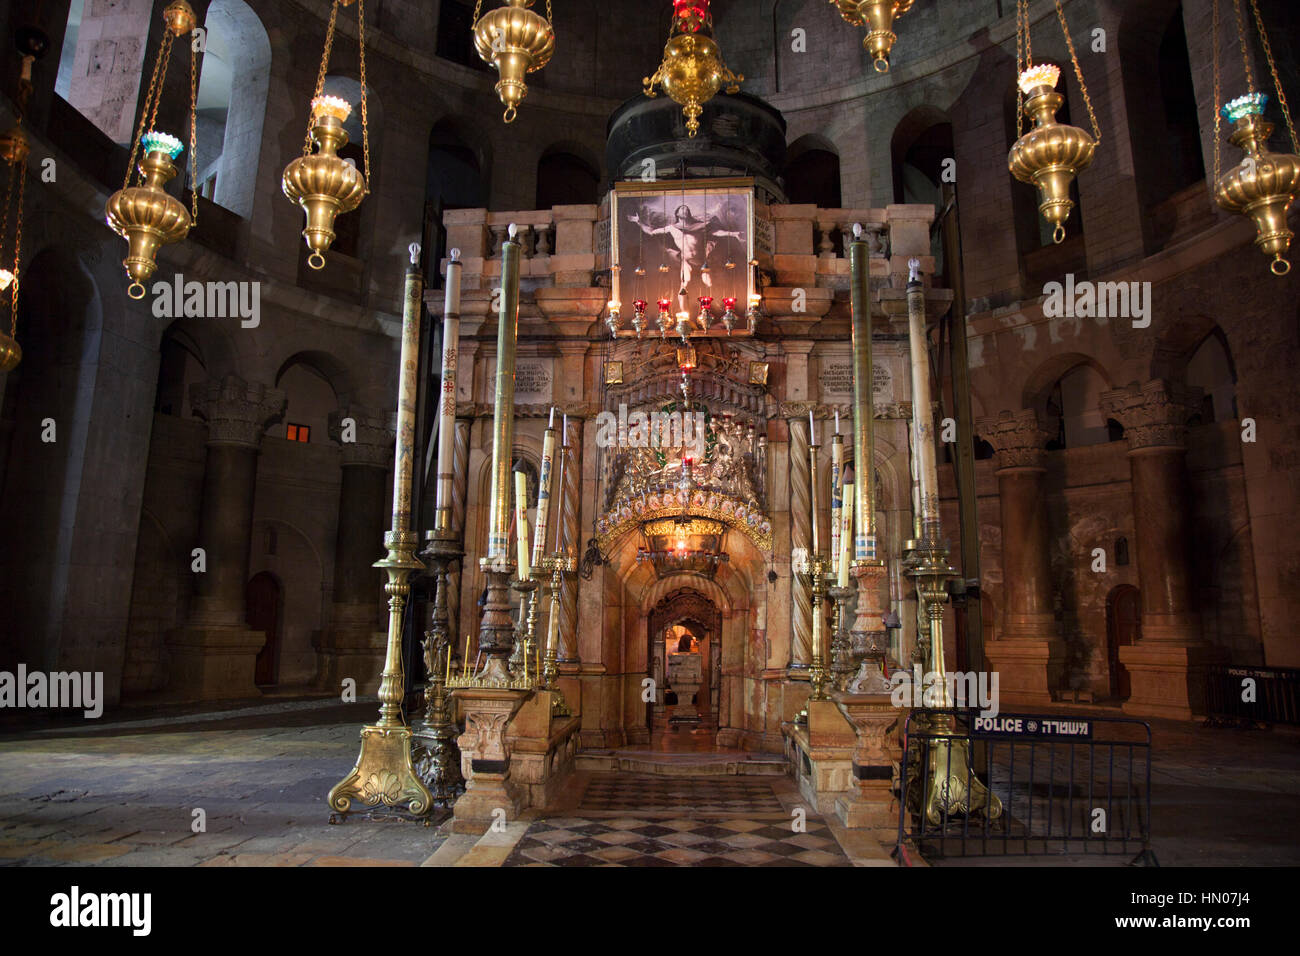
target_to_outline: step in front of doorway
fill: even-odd
[[[679,754],[631,753],[624,751],[598,751],[581,751],[576,758],[576,769],[603,772],[620,772],[668,776],[717,776],[730,775],[781,776],[787,774],[787,766],[783,756],[767,754],[715,754],[701,753]]]

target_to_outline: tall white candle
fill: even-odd
[[[452,523],[451,511],[452,497],[457,366],[461,272],[460,250],[454,247],[449,253],[444,304],[441,393],[438,408],[438,437],[435,506],[435,528],[440,531],[449,531]]]
[[[520,580],[527,579],[530,575],[527,508],[528,501],[527,494],[527,474],[522,471],[515,471],[516,520],[517,540],[518,576]]]
[[[539,480],[538,502],[532,549],[531,563],[536,566],[541,564],[547,535],[552,482],[553,463],[555,444],[555,431],[553,427],[554,407],[551,411],[551,426],[546,429],[544,436],[541,470]]]
[[[853,540],[853,517],[854,513],[852,505],[854,494],[854,487],[851,483],[844,486],[842,491],[843,499],[841,510],[841,516],[842,526],[839,532],[839,542],[840,551],[837,570],[837,584],[841,589],[849,586],[849,572],[851,564],[851,544]]]

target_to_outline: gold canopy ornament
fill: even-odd
[[[186,0],[173,0],[162,13],[166,26],[134,138],[123,187],[109,198],[106,208],[106,221],[110,228],[128,241],[128,256],[122,261],[131,280],[127,294],[138,300],[145,295],[144,282],[156,271],[156,252],[161,245],[181,241],[197,223],[196,93],[197,85],[197,51],[195,43],[190,48],[190,175],[192,191],[190,210],[166,192],[164,186],[179,172],[173,162],[185,148],[180,140],[156,129],[156,118],[174,39],[189,34],[196,27],[196,16]],[[139,172],[138,186],[131,186],[132,172]],[[143,157],[137,167],[136,157],[142,150]]]
[[[351,6],[354,0],[333,0],[302,154],[287,165],[282,175],[282,188],[285,195],[300,206],[306,214],[306,225],[302,233],[310,250],[308,265],[317,271],[325,266],[324,253],[335,239],[334,223],[337,215],[355,210],[367,193],[370,179],[364,17],[364,0],[356,0],[358,11],[360,96],[364,172],[357,170],[354,163],[339,156],[337,151],[347,144],[348,136],[343,126],[353,106],[341,97],[324,95],[324,82],[334,38],[339,6]]]
[[[1030,39],[1028,0],[1017,0],[1017,69],[1018,73],[1017,140],[1008,155],[1009,169],[1018,180],[1035,185],[1039,191],[1039,212],[1053,227],[1053,241],[1060,244],[1065,237],[1065,224],[1075,204],[1069,195],[1071,185],[1077,175],[1091,164],[1101,136],[1060,1],[1056,1],[1056,9],[1093,129],[1093,136],[1077,127],[1057,122],[1056,114],[1065,100],[1055,89],[1060,73],[1059,68],[1049,64],[1033,65]],[[1023,115],[1033,118],[1036,124],[1030,131],[1021,135]]]
[[[897,38],[892,28],[896,18],[908,12],[912,7],[915,0],[829,0],[838,8],[842,18],[853,26],[867,26],[867,31],[862,44],[872,58],[876,72],[888,72],[890,68],[889,58]]]
[[[1255,0],[1250,0],[1260,40],[1272,75],[1280,109],[1289,131],[1294,154],[1275,153],[1268,150],[1268,140],[1275,126],[1263,116],[1268,96],[1255,91],[1250,61],[1247,52],[1247,30],[1239,0],[1234,0],[1239,42],[1245,67],[1248,92],[1217,109],[1220,99],[1220,75],[1218,51],[1219,7],[1215,0],[1213,11],[1214,83],[1215,128],[1214,194],[1217,204],[1227,211],[1249,216],[1258,230],[1255,245],[1272,258],[1270,269],[1276,275],[1287,275],[1291,263],[1284,257],[1294,235],[1287,225],[1288,210],[1300,193],[1300,145],[1274,61],[1266,31]],[[1235,123],[1228,140],[1246,153],[1242,162],[1221,176],[1220,130],[1221,116]]]
[[[551,1],[547,0],[545,18],[529,9],[535,0],[505,0],[504,4],[480,17],[482,0],[477,0],[473,16],[472,33],[476,50],[481,59],[497,69],[500,77],[495,89],[505,108],[503,119],[509,124],[516,118],[518,106],[528,93],[524,75],[541,69],[549,62],[555,47]]]
[[[669,98],[683,107],[689,137],[695,137],[699,129],[698,119],[702,112],[702,105],[711,99],[725,84],[725,92],[733,94],[739,91],[739,85],[744,79],[743,74],[735,74],[726,67],[718,45],[712,36],[712,22],[707,0],[674,0],[674,11],[668,40],[665,47],[663,60],[653,75],[643,79],[644,94],[649,97],[656,97],[655,86],[660,84]]]

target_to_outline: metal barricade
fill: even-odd
[[[1206,668],[1206,684],[1207,726],[1217,726],[1271,724],[1300,725],[1300,669],[1241,665],[1214,665]]]
[[[1151,730],[1146,721],[1116,717],[1010,714],[983,717],[977,709],[915,709],[906,719],[900,786],[896,858],[907,864],[911,852],[929,859],[1013,855],[1134,855],[1131,862],[1158,865],[1151,847]]]

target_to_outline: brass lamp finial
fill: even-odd
[[[478,0],[473,15],[472,35],[476,51],[482,60],[496,68],[501,78],[494,88],[506,109],[502,117],[507,124],[513,122],[517,114],[517,108],[528,93],[524,75],[542,69],[549,61],[554,51],[555,41],[550,0],[546,3],[547,13],[545,18],[529,9],[535,0],[505,0],[504,4],[479,17],[482,0]]]

